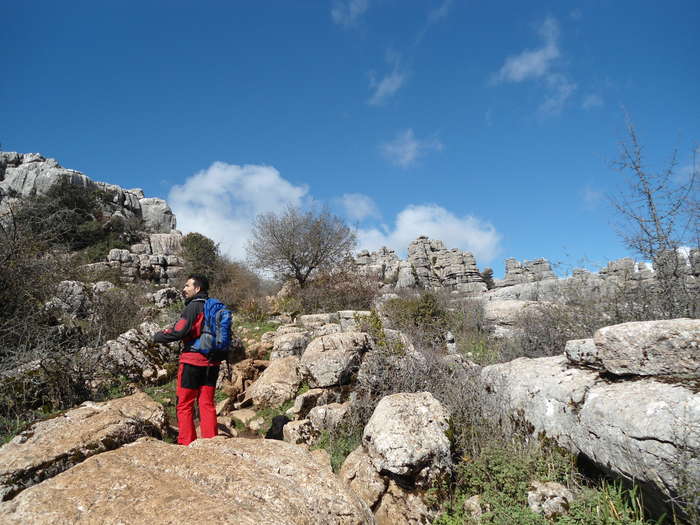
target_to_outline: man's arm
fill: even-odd
[[[153,340],[156,343],[168,343],[181,340],[189,333],[194,323],[199,312],[196,302],[192,301],[186,306],[181,315],[181,317],[173,326],[155,334],[154,333]]]

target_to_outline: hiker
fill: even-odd
[[[185,301],[185,307],[179,320],[171,327],[155,334],[153,340],[157,343],[168,343],[176,341],[182,341],[177,380],[177,395],[178,444],[188,445],[197,438],[194,420],[194,402],[198,401],[199,406],[201,437],[208,438],[217,436],[217,422],[214,397],[220,362],[212,361],[192,347],[201,335],[204,319],[204,306],[208,296],[209,283],[206,276],[198,274],[193,274],[188,276],[182,291]]]

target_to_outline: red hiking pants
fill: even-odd
[[[201,438],[209,438],[217,436],[217,422],[214,398],[216,381],[218,374],[218,367],[202,367],[180,363],[178,372],[177,385],[177,404],[176,408],[179,432],[178,437],[178,444],[188,445],[197,438],[194,417],[194,403],[198,400],[199,407]]]

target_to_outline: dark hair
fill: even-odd
[[[200,289],[200,292],[208,292],[209,288],[209,281],[207,277],[201,274],[190,274],[187,278],[188,280],[192,278],[194,285]]]

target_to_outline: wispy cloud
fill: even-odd
[[[604,193],[591,187],[592,186],[586,186],[581,192],[581,196],[585,209],[591,210],[596,209],[600,203],[604,198]]]
[[[589,110],[601,107],[605,104],[602,97],[596,94],[590,94],[585,96],[582,102],[582,109]]]
[[[333,7],[331,10],[331,17],[336,24],[346,27],[353,26],[357,21],[367,10],[369,6],[369,0],[335,0]]]
[[[543,88],[545,98],[538,108],[539,115],[543,117],[557,115],[561,113],[565,105],[577,88],[576,84],[566,74],[554,70],[558,60],[562,55],[559,44],[560,32],[559,24],[555,18],[548,16],[538,28],[538,33],[542,41],[541,47],[533,49],[527,49],[516,55],[508,57],[497,73],[492,76],[491,84],[518,83],[531,80],[540,82]]]
[[[386,60],[392,69],[378,81],[374,72],[369,72],[370,82],[369,86],[372,91],[372,95],[368,101],[368,104],[376,106],[382,105],[402,87],[407,77],[407,73],[401,68],[401,59],[400,55],[389,50],[386,54]]]
[[[556,73],[557,74],[551,74],[546,77],[547,94],[545,99],[538,109],[540,115],[545,116],[556,115],[560,114],[567,101],[577,88],[576,84],[570,81],[565,75]]]
[[[557,21],[551,17],[547,17],[538,30],[543,42],[541,47],[531,50],[526,50],[516,55],[508,57],[503,65],[493,78],[494,83],[509,82],[521,82],[529,79],[541,77],[548,73],[555,59],[559,58],[560,52],[558,44],[559,34],[559,27]]]
[[[431,10],[428,14],[428,23],[433,24],[439,21],[447,16],[451,7],[453,0],[443,0],[439,7]]]
[[[208,168],[194,174],[181,185],[172,186],[168,196],[168,202],[176,215],[179,229],[186,233],[195,231],[204,234],[220,244],[222,251],[234,258],[241,259],[245,257],[245,249],[252,223],[257,214],[283,209],[288,205],[301,205],[308,197],[308,188],[304,185],[298,186],[284,179],[276,169],[270,166],[254,165],[239,166],[216,161]]]
[[[442,143],[436,139],[432,139],[420,140],[415,137],[414,131],[410,128],[398,133],[394,140],[381,145],[381,150],[384,156],[392,163],[403,168],[407,168],[415,164],[418,159],[431,151],[441,151],[444,147]]]
[[[380,228],[360,229],[358,233],[359,249],[375,250],[385,245],[403,254],[410,243],[420,235],[426,235],[434,239],[441,239],[448,248],[458,248],[473,253],[479,263],[487,263],[499,255],[502,236],[492,225],[471,215],[459,216],[440,206],[433,204],[409,205],[397,215],[393,227],[384,226]]]
[[[355,221],[361,221],[368,218],[380,218],[380,213],[378,207],[372,198],[364,194],[358,193],[346,193],[337,200],[343,209],[346,217]]]

